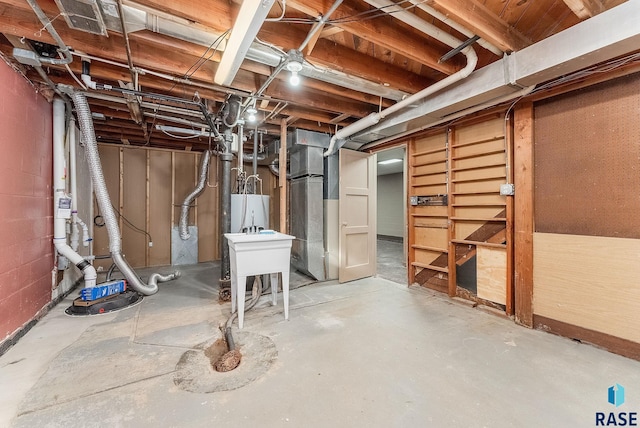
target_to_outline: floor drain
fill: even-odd
[[[273,341],[268,337],[253,333],[240,331],[234,334],[237,349],[242,355],[241,363],[235,369],[226,372],[218,371],[213,367],[213,363],[219,360],[227,351],[226,343],[223,338],[219,336],[199,345],[194,349],[185,352],[178,363],[174,375],[174,384],[183,390],[200,393],[208,393],[238,389],[256,380],[266,373],[277,358],[277,350]]]

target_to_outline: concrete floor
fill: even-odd
[[[198,346],[220,335],[217,328],[229,313],[230,303],[219,304],[213,287],[216,266],[208,263],[182,268],[183,276],[179,280],[161,285],[159,293],[126,310],[100,316],[73,318],[63,314],[72,297],[57,306],[0,359],[0,427],[348,427],[574,427],[595,425],[595,412],[640,410],[640,363],[557,336],[516,326],[512,321],[452,302],[446,296],[374,277],[345,284],[326,282],[292,290],[290,320],[283,319],[281,294],[278,306],[270,306],[265,295],[256,308],[246,314],[244,333],[274,345],[275,353],[262,376],[236,389],[211,393],[186,392],[176,384],[176,374],[186,352],[199,353]],[[607,403],[607,388],[617,382],[627,388],[627,402],[618,409]],[[221,383],[230,383],[255,361],[249,351],[236,372],[204,374]]]
[[[377,272],[376,276],[401,284],[408,284],[406,261],[404,257],[404,252],[402,239],[398,240],[392,240],[388,238],[382,238],[378,237],[377,242]]]

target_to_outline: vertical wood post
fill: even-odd
[[[456,245],[453,241],[455,237],[454,206],[454,193],[452,177],[453,173],[453,147],[455,144],[455,133],[452,128],[448,128],[446,139],[447,160],[446,167],[446,175],[448,196],[447,209],[447,217],[448,228],[447,232],[448,240],[448,274],[448,295],[454,298],[457,294],[456,259]]]
[[[533,254],[534,174],[533,168],[534,162],[534,143],[534,112],[532,102],[525,102],[516,106],[514,113],[514,163],[513,167],[515,190],[514,205],[514,239],[515,285],[514,289],[515,307],[515,321],[520,324],[531,327],[533,326]]]
[[[506,196],[506,271],[507,275],[506,280],[506,306],[505,310],[506,314],[510,316],[514,315],[514,196]],[[514,166],[513,155],[513,131],[512,122],[507,114],[504,121],[504,129],[506,165],[506,177],[507,183],[514,183],[514,177],[513,170]]]
[[[281,121],[281,131],[279,159],[279,182],[280,194],[279,192],[280,200],[280,233],[287,233],[287,181],[286,177],[287,173],[287,162],[286,164],[287,156],[287,121],[283,118]]]

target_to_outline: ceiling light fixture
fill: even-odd
[[[214,78],[214,82],[219,85],[230,86],[242,63],[248,51],[263,23],[275,0],[244,0],[241,6]]]
[[[397,158],[395,159],[391,159],[380,161],[377,163],[380,165],[384,165],[391,164],[399,162],[402,162],[402,159],[397,159]]]
[[[247,109],[245,110],[246,116],[246,118],[248,122],[255,122],[256,120],[257,110],[255,106],[256,100],[255,102],[255,98],[249,105]]]
[[[288,52],[288,61],[287,59],[286,69],[292,73],[289,79],[289,83],[293,86],[298,86],[300,82],[300,78],[298,74],[303,68],[303,63],[304,59],[302,53],[298,50],[293,49]]]

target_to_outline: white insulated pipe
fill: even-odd
[[[61,98],[55,97],[53,104],[53,175],[54,207],[54,232],[53,243],[58,253],[68,259],[81,270],[84,276],[85,288],[92,287],[96,285],[97,274],[95,269],[90,263],[77,253],[68,245],[67,241],[66,224],[68,219],[62,215],[64,211],[61,207],[61,200],[68,199],[66,192],[66,168],[64,144],[65,126],[65,103]]]
[[[408,97],[386,109],[369,115],[360,120],[337,131],[331,138],[329,148],[323,153],[327,157],[334,153],[336,142],[347,138],[376,124],[388,116],[449,86],[469,76],[475,69],[478,58],[472,47],[468,46],[461,51],[466,57],[467,65],[459,71]],[[389,0],[364,0],[375,7],[380,8],[384,7],[393,12],[395,17],[434,38],[453,48],[460,46],[463,42],[402,8]]]
[[[70,170],[69,172],[71,185],[70,189],[71,193],[71,225],[72,229],[71,236],[71,246],[74,251],[77,251],[79,244],[79,224],[82,229],[82,242],[84,247],[88,247],[91,240],[89,233],[88,227],[78,215],[77,180],[76,143],[75,120],[72,116],[69,121],[67,127],[67,132],[69,147],[69,158]]]

